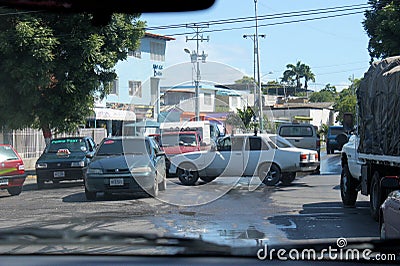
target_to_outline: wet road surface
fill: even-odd
[[[207,203],[194,206],[178,206],[165,203],[166,198],[179,198],[190,201],[190,196],[206,198],[219,188],[227,185],[224,180],[217,180],[206,189],[194,191],[192,187],[179,186],[176,178],[169,179],[167,191],[160,193],[162,200],[142,196],[116,196],[109,198],[100,197],[97,201],[86,201],[82,182],[64,183],[56,187],[50,186],[43,190],[37,190],[34,180],[27,180],[21,195],[14,197],[9,197],[6,191],[0,191],[0,201],[3,207],[0,219],[0,229],[16,229],[30,227],[38,228],[84,230],[107,232],[156,232],[179,236],[200,238],[223,244],[236,245],[258,245],[264,243],[280,243],[293,240],[352,238],[377,238],[379,234],[378,224],[369,216],[368,198],[359,195],[356,208],[342,208],[339,186],[340,153],[331,155],[322,154],[321,175],[310,175],[300,176],[289,186],[268,187],[262,184],[249,190],[250,178],[242,178],[225,194]]]

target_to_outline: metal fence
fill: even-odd
[[[46,146],[42,131],[34,129],[28,128],[27,129],[10,131],[11,132],[0,132],[0,143],[4,143],[11,144],[17,151],[23,159],[34,158],[38,158],[41,154]],[[83,129],[79,129],[76,133],[70,134],[62,134],[54,135],[54,137],[83,136],[91,136],[97,144],[107,135],[106,129],[102,128],[85,128]]]

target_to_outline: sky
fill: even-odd
[[[316,78],[315,83],[309,83],[309,89],[316,91],[323,89],[327,83],[336,86],[339,91],[348,86],[350,77],[361,78],[368,68],[370,59],[367,48],[369,39],[363,28],[362,23],[364,17],[363,10],[352,8],[345,12],[320,14],[317,16],[329,16],[347,13],[359,13],[345,16],[302,22],[277,25],[264,25],[292,20],[307,19],[315,16],[303,16],[294,17],[292,12],[343,7],[343,6],[367,4],[367,0],[257,0],[257,13],[259,18],[288,12],[292,16],[282,19],[259,20],[258,34],[265,34],[266,38],[259,38],[260,60],[260,72],[263,82],[274,80],[280,80],[287,64],[294,64],[298,61],[309,65]],[[167,68],[176,68],[175,75],[185,79],[192,79],[188,75],[192,74],[193,67],[188,54],[184,52],[184,47],[191,51],[196,49],[196,41],[186,40],[194,37],[194,30],[186,27],[162,29],[151,29],[151,27],[179,24],[187,24],[226,19],[249,17],[255,17],[255,5],[254,0],[216,0],[214,6],[207,10],[181,13],[154,13],[142,14],[141,19],[147,21],[148,32],[174,37],[176,40],[167,42],[166,61]],[[231,83],[243,75],[253,76],[253,40],[243,38],[244,34],[251,35],[255,34],[255,23],[254,19],[248,22],[217,25],[211,25],[203,30],[210,30],[215,32],[203,33],[204,38],[209,37],[209,41],[200,42],[200,53],[204,50],[207,55],[206,63],[200,64],[201,78],[218,82]],[[233,29],[231,28],[249,27],[245,29]],[[231,29],[223,31],[216,31],[220,29]]]

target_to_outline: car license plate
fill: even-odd
[[[8,179],[0,179],[0,186],[7,185],[8,185]]]
[[[54,173],[54,177],[56,178],[65,177],[65,172],[63,171],[57,171],[55,172]]]
[[[113,178],[111,179],[110,180],[110,186],[122,186],[124,185],[124,181],[123,178]]]

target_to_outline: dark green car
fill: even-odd
[[[43,188],[46,181],[51,181],[56,184],[64,180],[78,180],[83,179],[84,172],[90,160],[93,156],[96,150],[96,145],[91,137],[68,137],[66,138],[62,138],[52,139],[50,143],[36,162],[36,166],[37,184],[39,189]]]

